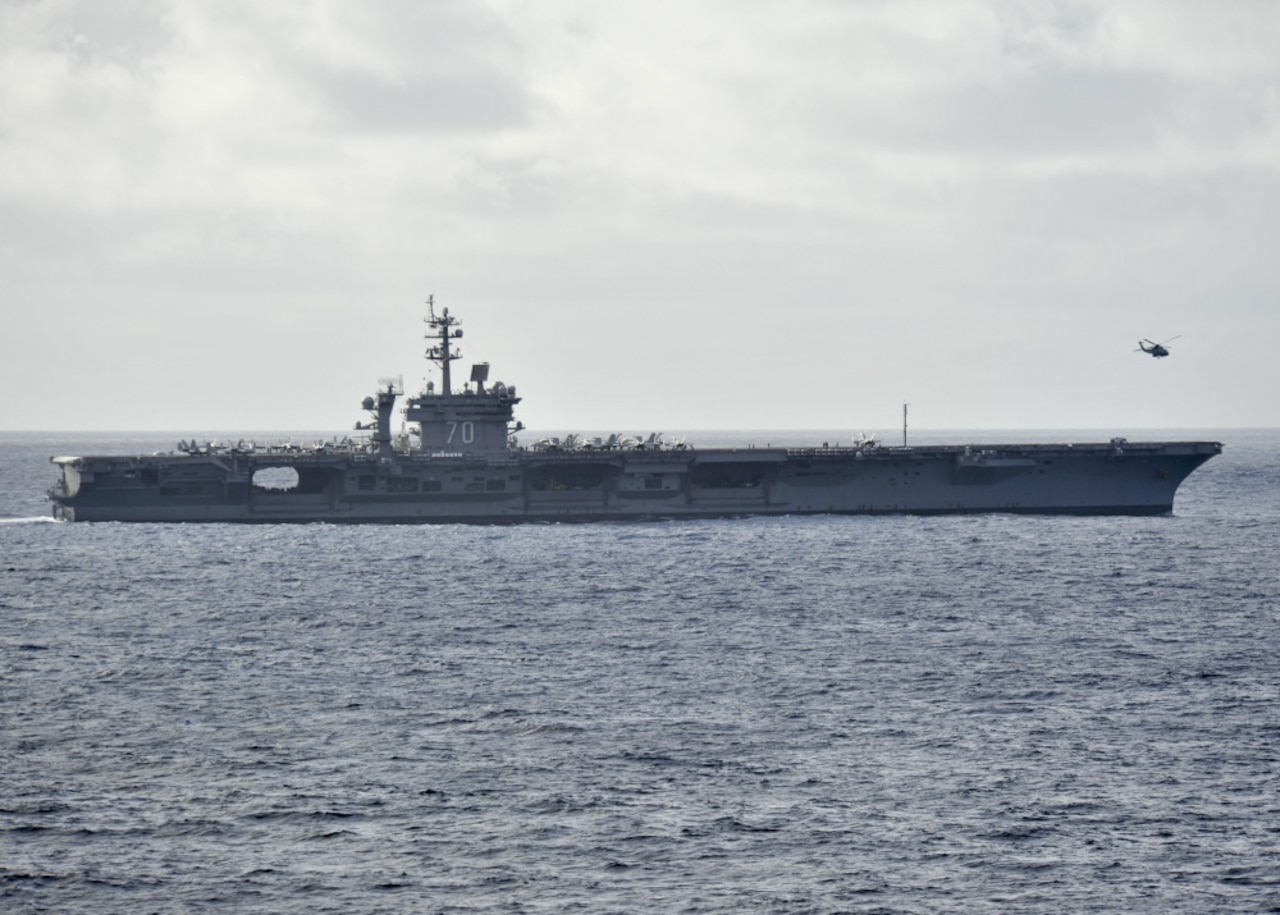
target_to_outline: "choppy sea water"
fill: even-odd
[[[379,527],[68,524],[45,522],[52,453],[154,451],[170,440],[0,433],[0,911],[11,912],[261,911],[266,912],[1280,912],[1280,430],[1179,433],[1225,441],[1228,450],[1191,475],[1168,518],[817,517],[588,525]]]

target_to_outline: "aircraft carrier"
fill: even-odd
[[[994,512],[1093,515],[1157,515],[1171,512],[1177,487],[1192,471],[1223,449],[1217,441],[1132,442],[1119,438],[1094,443],[886,446],[867,439],[833,447],[694,448],[682,442],[665,443],[660,436],[545,439],[521,445],[513,408],[520,402],[515,386],[489,382],[488,364],[472,365],[470,379],[459,391],[452,387],[452,366],[461,356],[453,343],[462,336],[459,320],[429,301],[427,358],[439,365],[442,384],[405,399],[404,431],[393,434],[392,423],[402,384],[386,380],[362,405],[369,415],[356,436],[307,446],[180,442],[175,452],[155,455],[53,457],[62,475],[49,493],[55,518],[70,521],[180,522],[478,523],[577,522],[829,513],[857,514]]]

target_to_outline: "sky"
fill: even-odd
[[[483,360],[524,398],[516,413],[531,430],[843,429],[889,433],[908,403],[917,428],[1134,429],[1280,427],[1280,4],[1269,0],[517,0],[0,0],[0,430],[348,430],[381,377],[402,376],[411,395],[438,373],[423,357],[427,297],[462,320],[464,365]],[[1139,340],[1177,338],[1165,360],[1134,352]]]

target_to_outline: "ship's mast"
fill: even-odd
[[[471,380],[474,387],[455,394],[451,387],[451,363],[462,356],[453,346],[451,342],[463,336],[458,320],[450,315],[448,309],[436,314],[432,296],[428,300],[429,313],[426,322],[431,328],[426,338],[433,344],[424,355],[441,366],[443,387],[438,394],[430,381],[421,395],[410,398],[404,412],[405,421],[418,424],[421,451],[435,457],[483,456],[506,454],[513,422],[513,408],[520,400],[514,387],[498,382],[486,389],[488,363],[474,365]]]
[[[438,344],[431,346],[425,353],[426,357],[440,365],[442,372],[442,395],[447,396],[451,394],[451,362],[461,357],[461,350],[451,349],[451,341],[462,337],[464,332],[459,328],[460,322],[451,316],[447,307],[438,316],[434,311],[433,296],[429,296],[427,301],[429,312],[425,320],[431,330],[425,337],[429,340],[438,339]]]

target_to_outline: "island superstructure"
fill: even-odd
[[[369,419],[355,426],[362,434],[311,446],[180,443],[176,451],[155,455],[53,457],[62,474],[50,494],[54,517],[68,521],[473,523],[572,522],[823,513],[848,514],[1012,512],[1016,513],[1149,515],[1171,513],[1177,488],[1192,471],[1223,449],[1213,441],[1132,442],[1119,438],[1093,443],[887,446],[866,439],[836,446],[697,448],[659,436],[564,437],[520,444],[514,409],[521,400],[514,386],[489,381],[489,364],[477,363],[461,390],[453,389],[453,365],[462,357],[455,344],[463,335],[458,319],[428,300],[428,358],[439,367],[441,383],[405,400],[406,432],[392,433],[396,402],[404,393],[400,382],[386,379],[363,404]]]

